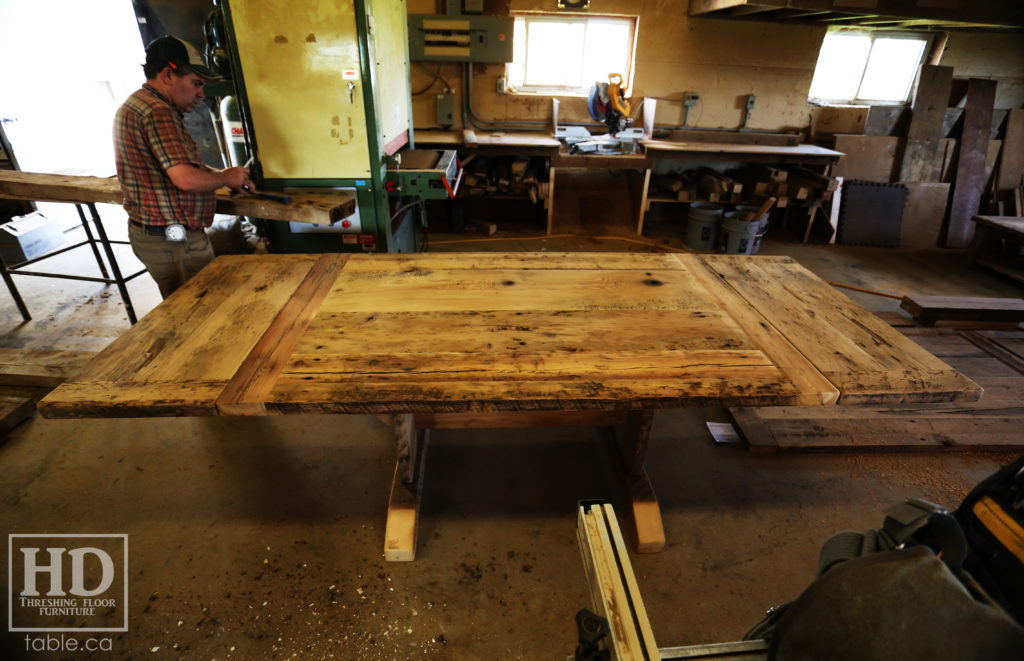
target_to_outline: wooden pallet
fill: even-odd
[[[950,329],[908,328],[901,330],[923,347],[983,387],[985,392],[978,402],[878,406],[786,407],[739,407],[728,410],[752,452],[868,450],[955,450],[1024,451],[1024,331],[959,331]]]

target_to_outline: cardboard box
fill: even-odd
[[[63,246],[66,240],[57,219],[50,219],[37,211],[26,215],[17,217],[0,226],[0,255],[6,264],[10,266],[38,257]]]

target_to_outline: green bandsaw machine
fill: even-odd
[[[454,196],[461,173],[455,153],[415,149],[412,120],[406,0],[222,0],[223,16],[238,114],[230,129],[230,139],[245,146],[232,154],[240,166],[251,158],[254,178],[261,190],[285,193],[341,191],[356,195],[357,213],[328,227],[268,220],[265,231],[273,252],[375,251],[406,252],[418,250],[422,207],[417,200]]]

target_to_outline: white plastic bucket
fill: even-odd
[[[725,254],[740,254],[747,255],[752,254],[754,244],[760,229],[760,223],[743,220],[747,213],[728,212],[722,222],[725,238]]]
[[[760,218],[753,221],[760,226],[755,237],[749,254],[756,254],[759,250],[763,238],[767,231],[769,223],[769,213],[765,212]],[[750,205],[736,205],[734,210],[741,219],[757,212],[761,207]]]
[[[761,227],[758,232],[755,236],[751,246],[750,254],[755,254],[759,251],[763,238],[767,231],[766,225],[767,223],[765,220],[764,226]]]
[[[760,207],[751,205],[735,205],[734,210],[740,219],[745,218],[759,211]],[[761,217],[755,220],[756,222],[767,223],[768,217],[768,212],[765,212]]]
[[[724,207],[715,204],[696,202],[689,205],[685,243],[693,250],[713,250],[718,240],[719,227]]]

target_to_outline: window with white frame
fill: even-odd
[[[921,34],[832,30],[825,35],[809,93],[810,100],[815,102],[865,104],[900,104],[908,101],[920,66],[927,52],[930,38]]]
[[[637,21],[635,17],[567,14],[538,14],[518,14],[515,19],[513,61],[506,66],[506,76],[509,90],[515,92],[560,95],[586,95],[595,81],[607,82],[610,73],[621,74],[624,81],[631,82],[636,36]]]

